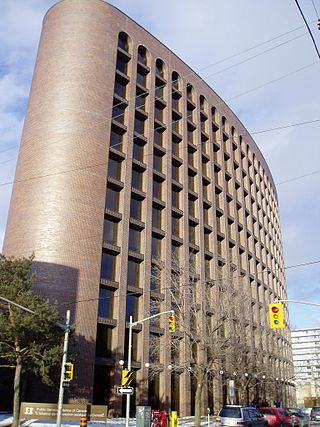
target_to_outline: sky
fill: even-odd
[[[299,10],[294,0],[170,0],[153,1],[147,0],[110,0],[109,2],[128,15],[167,46],[205,80],[231,108],[252,135],[267,161],[276,184],[279,199],[288,293],[288,299],[320,303],[320,257],[320,140],[320,60]],[[0,31],[0,249],[3,241],[22,128],[41,29],[43,16],[57,0],[1,0]],[[320,327],[320,307],[289,303],[291,328]],[[320,32],[317,27],[320,11],[320,0],[298,0],[309,26],[320,51]]]

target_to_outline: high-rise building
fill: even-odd
[[[299,405],[308,407],[311,403],[311,406],[315,405],[320,398],[320,328],[311,328],[307,329],[296,329],[291,331],[292,348],[294,371],[297,395],[297,402]]]
[[[74,325],[78,357],[75,368],[77,384],[69,394],[73,398],[108,404],[114,413],[121,413],[121,397],[114,392],[120,381],[119,361],[126,352],[129,315],[136,320],[149,316],[153,300],[160,301],[163,309],[171,309],[170,299],[163,291],[160,283],[152,280],[153,265],[160,259],[168,270],[174,254],[187,265],[192,256],[199,281],[214,281],[220,269],[231,265],[237,276],[242,278],[243,289],[251,303],[245,330],[249,349],[272,363],[283,379],[291,376],[291,349],[286,330],[270,332],[266,305],[278,298],[285,299],[286,293],[277,194],[270,171],[259,149],[241,122],[218,95],[191,69],[159,41],[116,8],[100,0],[63,0],[50,9],[45,17],[24,127],[4,244],[4,254],[19,257],[35,253],[38,290],[60,303],[61,313],[70,308]],[[170,372],[160,371],[157,380],[150,381],[145,363],[149,361],[149,343],[158,343],[167,332],[162,318],[158,326],[140,325],[133,330],[133,367],[136,371],[137,389],[132,401],[144,405],[153,398],[157,403],[187,416],[192,410],[192,391],[189,372],[183,373],[173,387]],[[204,408],[221,405],[221,397],[204,394]],[[293,398],[288,386],[286,396]],[[166,356],[160,350],[160,360]]]

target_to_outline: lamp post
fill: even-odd
[[[148,317],[137,321],[133,322],[133,317],[134,316],[130,315],[129,320],[129,335],[128,346],[127,363],[127,367],[128,371],[131,371],[131,367],[132,347],[132,328],[137,325],[153,318],[166,314],[170,313],[174,315],[174,310],[170,310],[168,311],[162,312]],[[126,400],[126,414],[125,427],[129,427],[130,405],[130,399],[131,395],[127,393]]]
[[[246,393],[247,405],[249,405],[249,394],[248,381],[248,377],[249,375],[246,371],[244,374],[245,378],[246,382],[245,380],[246,388]]]

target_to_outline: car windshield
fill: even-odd
[[[229,407],[226,407],[222,408],[219,415],[221,416],[219,417],[237,418],[241,418],[241,412],[240,408]]]
[[[264,415],[272,415],[276,414],[274,412],[274,410],[270,409],[261,409],[260,412]]]
[[[320,412],[320,407],[316,407],[312,408],[312,411],[315,412]]]

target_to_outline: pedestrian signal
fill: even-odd
[[[133,371],[128,371],[130,370],[123,369],[122,372],[122,378],[121,385],[124,386],[130,386],[131,383],[133,379]]]
[[[73,378],[73,369],[74,365],[71,363],[66,363],[64,366],[64,381],[71,381]]]
[[[176,330],[175,315],[173,314],[172,313],[169,317],[169,332],[175,332]]]
[[[269,310],[270,326],[272,329],[279,328],[285,328],[284,319],[283,307],[282,303],[271,303],[273,304],[269,304]]]

